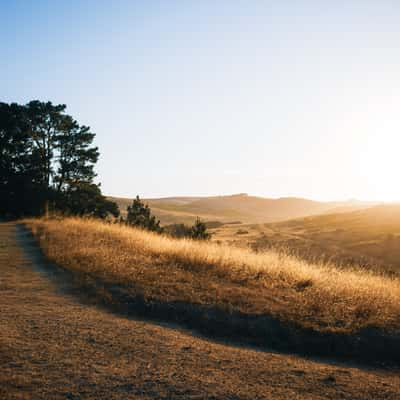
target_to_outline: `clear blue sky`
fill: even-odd
[[[81,123],[91,126],[102,155],[96,171],[104,193],[112,195],[153,197],[175,195],[210,195],[244,192],[267,197],[298,196],[320,199],[344,199],[348,198],[400,200],[400,2],[396,0],[324,1],[205,1],[98,1],[36,1],[2,0],[0,4],[0,101],[25,103],[33,98],[67,104],[69,112]]]

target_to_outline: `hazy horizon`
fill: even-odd
[[[81,123],[92,127],[101,154],[97,169],[103,192],[109,196],[153,198],[183,196],[229,195],[243,192],[266,198],[297,197],[323,201],[350,200],[400,202],[400,187],[398,183],[400,136],[400,51],[400,3],[389,1],[344,1],[323,3],[315,1],[252,2],[236,1],[205,2],[157,1],[88,1],[54,2],[41,0],[6,2],[0,4],[1,53],[6,61],[0,64],[1,101],[25,103],[33,99],[67,104],[67,111]]]
[[[351,198],[337,199],[330,199],[322,200],[313,198],[309,198],[297,196],[278,196],[280,197],[263,196],[250,193],[226,193],[220,194],[198,195],[195,194],[185,195],[161,196],[157,197],[148,197],[142,196],[138,193],[131,195],[124,196],[104,194],[108,197],[126,199],[134,199],[138,194],[141,199],[154,200],[181,198],[205,198],[222,197],[239,196],[243,195],[245,196],[261,198],[269,200],[291,199],[304,200],[308,200],[317,202],[336,203],[355,203],[369,204],[367,203],[376,204],[376,203],[383,204],[400,204],[400,201],[396,201],[370,200]]]

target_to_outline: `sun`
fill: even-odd
[[[380,200],[388,202],[400,201],[400,132],[385,133],[368,135],[360,148],[360,152],[356,158],[358,161],[356,168],[358,168],[360,175],[364,182],[364,186],[368,193],[368,197],[372,200]]]

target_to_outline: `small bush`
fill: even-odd
[[[132,205],[127,207],[127,216],[124,222],[128,225],[139,227],[143,229],[149,230],[155,232],[161,233],[164,231],[160,225],[160,221],[155,218],[156,217],[151,214],[151,210],[148,205],[143,203],[138,196],[133,201]]]
[[[206,240],[210,239],[211,235],[207,231],[207,227],[206,223],[197,218],[193,226],[188,226],[184,224],[175,224],[169,225],[165,228],[165,232],[170,235],[177,238],[189,238],[197,240]]]
[[[195,222],[195,223],[191,229],[191,237],[194,239],[205,240],[209,240],[211,236],[207,231],[207,227],[205,223],[198,218],[197,218]]]
[[[191,237],[191,227],[186,225],[182,223],[178,224],[172,224],[165,227],[165,232],[171,236],[178,238]]]

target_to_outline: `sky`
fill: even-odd
[[[319,200],[338,200],[353,199],[391,201],[400,201],[400,2],[396,0],[281,1],[221,0],[184,1],[84,0],[56,1],[30,0],[0,0],[0,101],[24,103],[34,99],[67,105],[67,111],[82,124],[89,125],[96,134],[95,142],[101,154],[96,170],[104,194],[131,198],[137,194],[144,198],[184,195],[220,195],[244,192],[265,197],[304,197]]]

